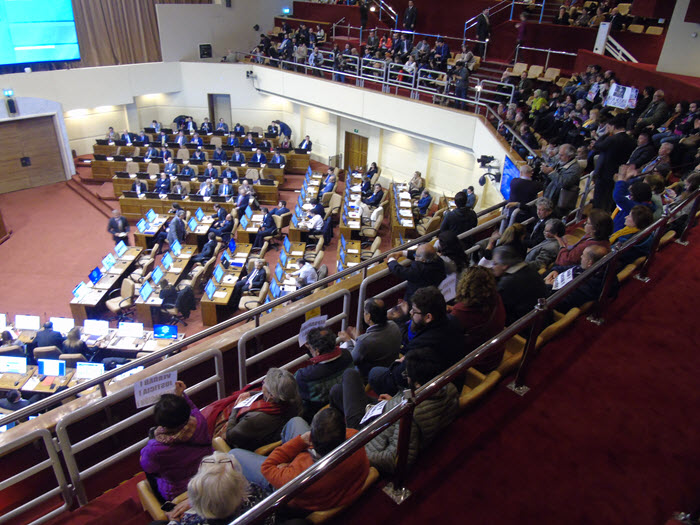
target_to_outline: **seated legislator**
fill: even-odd
[[[270,213],[273,215],[277,215],[281,216],[290,211],[287,207],[287,205],[286,201],[282,200],[281,199],[278,203],[277,207],[273,209]]]
[[[381,184],[378,183],[374,185],[374,190],[372,194],[368,197],[362,200],[362,202],[371,207],[378,207],[384,197],[384,193]]]
[[[245,130],[244,126],[239,123],[235,123],[237,124],[234,127],[233,132],[238,135],[242,135],[245,134]]]
[[[246,136],[245,140],[243,141],[242,146],[247,147],[254,147],[256,146],[256,142],[254,140],[252,136],[249,132]]]
[[[251,158],[250,161],[262,164],[266,164],[267,160],[266,156],[262,153],[260,149],[257,149],[254,154]]]
[[[338,410],[330,408],[317,413],[310,426],[300,417],[292,418],[285,426],[282,433],[282,445],[278,447],[267,457],[239,449],[234,449],[230,453],[238,459],[246,479],[268,491],[272,491],[280,488],[298,476],[357,432],[353,429],[346,429],[343,416]],[[325,474],[287,503],[288,507],[293,511],[307,513],[347,505],[353,501],[360,495],[369,472],[369,463],[365,449],[361,448]]]
[[[159,178],[156,182],[155,187],[155,191],[160,194],[166,194],[170,192],[171,183],[170,179],[166,173],[161,173]]]
[[[297,288],[302,288],[310,284],[317,282],[318,278],[318,275],[313,265],[303,258],[297,259],[298,270],[286,274],[288,277],[295,278]]]
[[[203,146],[203,140],[196,131],[192,137],[190,141],[190,143],[195,144],[198,146]]]
[[[196,193],[204,197],[210,197],[215,194],[215,188],[214,190],[212,179],[208,179],[205,183],[201,185],[199,191]]]
[[[112,210],[112,216],[108,222],[108,231],[113,237],[116,246],[122,240],[127,246],[129,243],[128,239],[129,227],[128,220],[122,215],[120,211],[115,209],[116,210]]]
[[[140,462],[156,498],[162,502],[171,500],[185,491],[190,478],[196,473],[202,458],[212,453],[211,443],[206,420],[184,391],[186,387],[183,382],[177,380],[175,394],[163,394],[154,407],[154,420],[157,426],[150,432],[149,441],[141,451]]]
[[[158,158],[159,154],[159,153],[158,149],[151,145],[147,149],[144,155],[144,159],[151,159]]]
[[[165,161],[166,161],[172,158],[172,154],[164,145],[159,152],[159,157],[160,157]]]
[[[222,241],[227,245],[231,237],[234,223],[233,219],[231,214],[227,214],[224,221],[217,227],[210,230],[212,232],[217,236],[222,238]]]
[[[256,292],[260,290],[267,279],[267,273],[265,267],[265,261],[262,259],[256,259],[254,263],[254,269],[246,276],[241,278],[236,282],[230,303],[236,310],[240,308],[239,303],[244,292]]]
[[[147,184],[144,182],[139,180],[135,180],[137,181],[134,181],[131,187],[131,191],[133,191],[137,193],[137,195],[141,195],[145,194],[148,190]]]
[[[413,176],[409,183],[409,192],[412,198],[416,198],[419,194],[420,195],[425,186],[425,181],[422,176],[420,171],[416,171]]]
[[[207,117],[205,117],[203,122],[201,123],[200,128],[200,132],[204,133],[205,134],[209,134],[213,132],[212,124],[211,123]]]
[[[53,329],[53,323],[49,321],[43,324],[43,329],[38,331],[34,340],[31,344],[31,348],[51,346],[55,346],[60,349],[63,344],[64,338],[61,333]]]
[[[96,353],[94,349],[90,349],[81,338],[81,326],[74,326],[66,335],[61,348],[63,354],[81,354],[86,357],[90,361],[95,361],[94,357]]]
[[[363,306],[363,319],[368,328],[363,334],[358,335],[356,327],[349,326],[346,331],[340,332],[338,338],[351,352],[354,364],[365,382],[370,370],[374,367],[380,366],[387,367],[398,358],[402,339],[401,332],[396,323],[388,321],[386,305],[382,299],[371,298],[366,300]]]
[[[185,177],[190,178],[195,177],[195,173],[193,168],[188,165],[186,165],[181,168],[180,175],[181,177]]]
[[[416,208],[420,216],[424,216],[428,213],[430,206],[432,202],[432,197],[428,189],[424,189],[421,194],[420,197],[416,203]]]
[[[309,135],[306,135],[304,139],[300,143],[298,147],[298,149],[306,150],[310,152],[312,149],[312,142],[310,139]]]
[[[228,124],[225,123],[223,118],[220,118],[217,124],[216,129],[218,131],[222,131],[227,134],[229,133],[229,129]]]
[[[177,180],[173,186],[172,185],[171,193],[181,195],[185,195],[186,191],[181,182],[178,179],[178,182]]]
[[[230,183],[228,178],[224,178],[222,183],[218,189],[218,195],[223,196],[228,198],[232,197],[234,189]]]
[[[260,209],[264,213],[263,219],[258,232],[257,233],[253,244],[253,248],[256,249],[262,248],[264,241],[264,237],[271,236],[278,230],[273,219],[273,216],[266,207]]]
[[[224,221],[226,217],[227,213],[225,209],[218,203],[214,203],[214,212],[215,213],[210,216],[217,221]]]
[[[215,168],[211,162],[210,161],[207,165],[207,166],[202,175],[203,176],[213,180],[218,178],[219,173],[216,167]]]
[[[449,383],[427,400],[417,405],[413,413],[412,424],[408,446],[408,465],[413,465],[420,451],[424,450],[456,418],[459,408],[459,396],[455,385]],[[403,393],[399,392],[392,397],[385,395],[378,399],[367,395],[358,371],[353,369],[349,369],[344,372],[342,383],[333,387],[331,391],[331,407],[336,408],[344,414],[347,427],[359,429],[371,422],[373,417],[361,423],[368,406],[383,403],[382,410],[375,415],[379,416],[403,402]],[[369,442],[365,448],[371,465],[384,474],[394,474],[398,458],[399,422],[396,422]],[[429,348],[416,348],[405,356],[407,383],[414,390],[427,383],[442,372],[442,363]]]
[[[245,164],[246,160],[244,155],[237,146],[233,153],[231,158],[231,162]]]
[[[192,257],[193,263],[205,264],[213,257],[216,247],[216,234],[210,231],[208,234],[208,240],[201,249],[200,253]]]
[[[179,146],[181,148],[185,148],[187,143],[187,139],[183,132],[184,131],[179,131],[174,140]]]
[[[221,179],[229,179],[229,181],[237,181],[238,179],[238,172],[230,166],[226,166],[226,167],[222,172],[220,176]]]
[[[303,416],[308,422],[324,405],[328,404],[331,387],[341,382],[344,370],[353,366],[352,356],[348,351],[340,348],[336,343],[336,334],[328,328],[316,328],[308,331],[306,347],[311,358],[303,363],[301,368],[296,371],[295,375],[303,405]]]
[[[238,147],[240,146],[240,142],[238,138],[234,133],[230,133],[226,143],[229,146]]]
[[[164,165],[163,173],[167,174],[168,175],[177,175],[177,166],[173,161],[172,159],[168,159],[168,160]]]
[[[270,161],[270,163],[275,164],[280,164],[278,165],[283,166],[286,164],[286,160],[284,156],[280,154],[278,150],[275,150],[275,152]]]
[[[213,160],[218,160],[223,162],[227,162],[228,161],[228,157],[225,151],[219,146],[217,146],[215,151],[213,155]]]
[[[205,161],[206,159],[206,155],[204,151],[203,151],[201,147],[197,147],[197,148],[193,154],[192,154],[191,158],[195,160]]]

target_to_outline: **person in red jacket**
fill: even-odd
[[[277,490],[300,474],[357,432],[353,429],[346,429],[343,415],[336,409],[328,408],[316,413],[310,426],[300,417],[291,418],[282,433],[283,444],[277,448],[266,458],[245,450],[235,449],[230,452],[239,462],[248,481],[268,490]],[[364,447],[362,447],[287,503],[289,509],[300,509],[311,512],[349,504],[359,496],[369,472],[369,462]]]

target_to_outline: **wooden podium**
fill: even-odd
[[[1,211],[0,213],[0,244],[1,244],[9,238],[12,232],[11,230],[7,228],[2,217]]]

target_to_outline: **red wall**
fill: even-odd
[[[685,22],[692,23],[696,23],[700,24],[700,2],[691,0],[690,4],[687,11],[685,18]]]
[[[637,16],[651,18],[663,18],[670,19],[676,4],[676,0],[634,0],[630,12],[633,16]],[[691,5],[693,1],[691,0]]]
[[[604,70],[613,70],[624,85],[634,86],[641,90],[644,86],[651,85],[665,92],[667,101],[674,102],[680,100],[693,100],[700,99],[700,86],[692,84],[675,75],[671,75],[655,71],[650,65],[639,65],[628,62],[620,62],[612,58],[598,55],[588,51],[580,50],[576,63],[576,71],[583,71],[588,64],[600,64]]]

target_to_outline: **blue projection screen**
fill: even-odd
[[[21,64],[43,62],[80,60],[80,55],[71,0],[0,0],[0,65]]]

